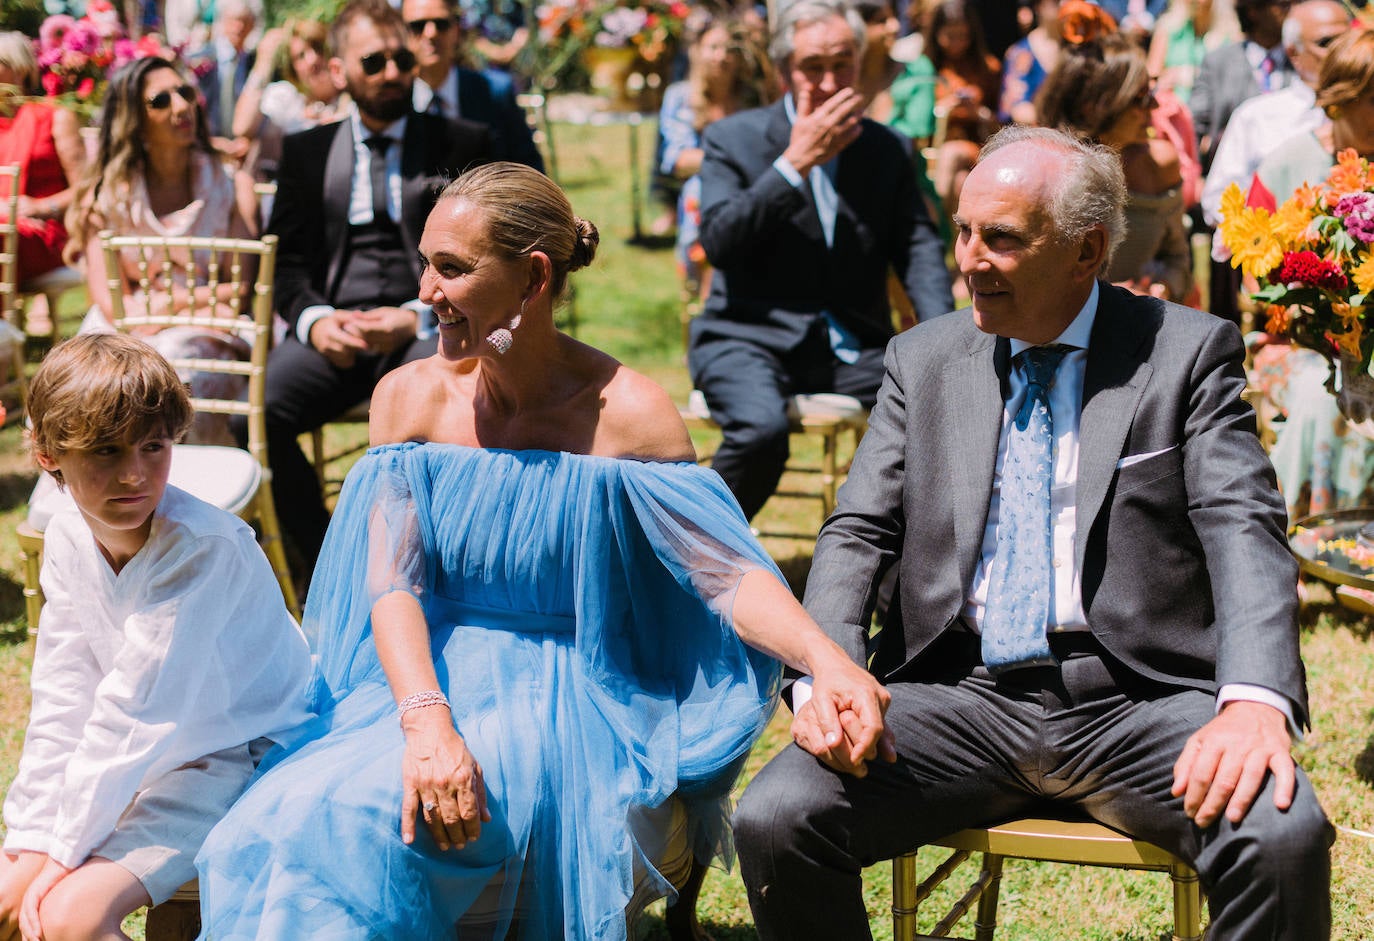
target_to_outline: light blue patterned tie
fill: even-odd
[[[982,631],[982,657],[992,674],[1020,667],[1051,665],[1057,663],[1048,645],[1047,628],[1050,611],[1051,566],[1051,487],[1053,479],[1053,427],[1048,392],[1067,347],[1032,347],[1016,357],[1027,382],[1026,395],[1009,430],[1002,472],[997,541]]]

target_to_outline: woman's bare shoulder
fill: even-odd
[[[423,431],[427,416],[433,415],[441,406],[446,387],[437,367],[432,359],[422,359],[405,364],[384,375],[373,390],[369,412],[369,438],[372,445],[389,444],[426,436]]]
[[[695,461],[695,450],[678,410],[665,390],[649,378],[622,364],[615,363],[615,369],[603,391],[604,402],[597,434],[598,450],[615,456],[657,461]]]

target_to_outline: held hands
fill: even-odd
[[[41,941],[43,935],[39,917],[39,907],[43,900],[53,887],[72,871],[49,857],[26,891],[22,902],[19,919],[19,925],[24,941]]]
[[[840,654],[832,662],[813,671],[812,697],[797,711],[792,724],[792,732],[795,743],[834,770],[864,777],[867,773],[867,763],[877,758],[892,764],[897,758],[892,733],[885,727],[884,716],[890,702],[890,694],[870,673]]]
[[[452,725],[450,713],[445,709],[431,708],[414,711],[403,720],[406,738],[403,766],[403,802],[401,816],[401,831],[404,844],[414,842],[417,812],[421,816],[440,850],[459,849],[479,837],[482,823],[490,821],[481,769]]]
[[[368,345],[352,321],[358,312],[340,310],[321,318],[310,326],[309,343],[337,368],[348,369],[354,365],[358,353],[367,351]]]
[[[356,312],[352,325],[370,350],[381,355],[388,355],[414,338],[416,334],[416,314],[412,311],[397,307],[381,307]]]
[[[813,167],[827,163],[857,139],[861,132],[860,122],[864,107],[863,97],[852,88],[841,89],[813,110],[809,90],[799,87],[796,91],[797,118],[793,124],[789,143],[783,155],[799,174],[805,177]]]
[[[1173,796],[1183,796],[1185,813],[1200,827],[1208,828],[1225,812],[1226,819],[1237,824],[1245,817],[1270,771],[1275,777],[1274,802],[1278,809],[1285,810],[1291,805],[1295,790],[1295,773],[1286,718],[1279,710],[1262,703],[1236,700],[1226,703],[1216,717],[1190,737],[1174,767]]]

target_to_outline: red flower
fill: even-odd
[[[77,97],[83,100],[89,98],[95,89],[95,83],[94,79],[90,77],[85,77],[78,85],[76,89]]]
[[[44,74],[41,80],[43,87],[48,95],[55,96],[61,94],[63,90],[63,81],[60,75],[51,71]]]
[[[1348,283],[1347,277],[1337,263],[1321,258],[1309,249],[1303,251],[1286,253],[1278,270],[1270,275],[1270,280],[1278,283],[1287,284],[1299,282],[1319,288],[1338,291],[1347,289]]]

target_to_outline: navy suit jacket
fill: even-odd
[[[827,247],[808,182],[795,188],[771,165],[789,143],[791,129],[782,100],[770,106],[741,112],[709,125],[703,137],[701,243],[713,267],[710,295],[691,328],[693,344],[717,335],[746,339],[782,353],[796,347],[826,310],[852,331],[862,347],[882,347],[894,335],[887,292],[887,271],[896,271],[921,320],[937,317],[953,307],[943,244],[918,192],[912,159],[904,144],[888,129],[865,118],[860,136],[840,154],[836,182],[839,204],[832,247]]]
[[[284,139],[275,202],[267,231],[279,237],[275,298],[277,310],[293,332],[304,308],[333,302],[350,242],[348,216],[354,166],[352,122],[347,119],[289,135]],[[427,218],[443,186],[463,171],[491,159],[487,127],[470,121],[453,121],[433,115],[412,113],[407,121],[402,147],[402,194],[401,233],[418,290],[420,271],[417,248]]]
[[[1246,386],[1241,335],[1229,321],[1103,284],[1087,355],[1079,433],[1076,549],[1083,605],[1090,630],[1106,650],[1138,676],[1175,686],[1211,691],[1227,683],[1259,684],[1290,698],[1299,725],[1306,721],[1307,701],[1297,631],[1296,566],[1285,542],[1286,513],[1271,466],[1256,437],[1254,412],[1240,397]],[[967,310],[910,329],[888,347],[883,386],[835,510],[819,536],[804,600],[808,611],[846,651],[883,681],[921,680],[940,668],[924,655],[945,631],[963,629],[959,619],[979,561],[993,484],[1009,363],[1009,341],[979,331]],[[900,596],[868,662],[868,622],[880,578],[893,564],[900,566]]]
[[[459,113],[463,119],[487,124],[491,132],[492,159],[518,162],[544,172],[542,157],[535,143],[524,112],[516,100],[514,85],[510,75],[494,70],[478,71],[457,67]]]

